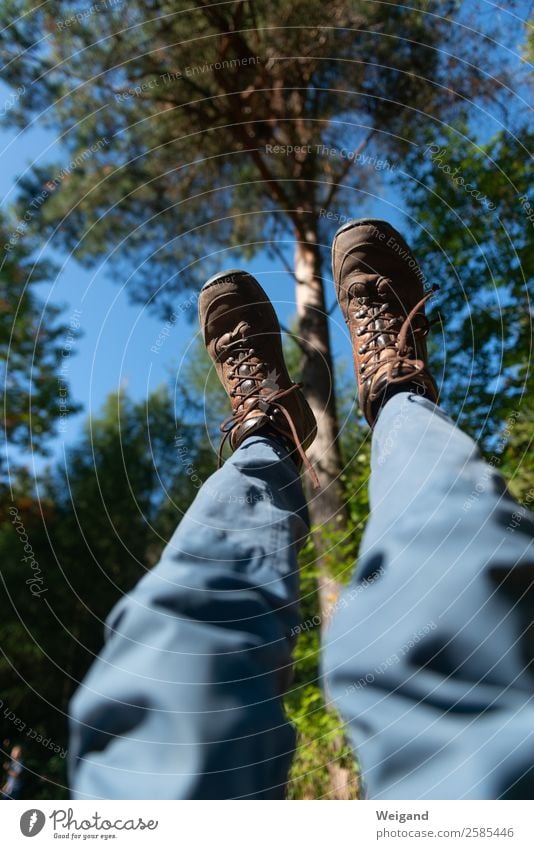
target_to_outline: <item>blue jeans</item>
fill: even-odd
[[[370,798],[531,798],[534,791],[534,707],[529,664],[534,656],[532,627],[532,516],[523,511],[519,522],[512,517],[518,509],[493,467],[483,462],[475,445],[431,402],[403,392],[387,402],[374,429],[371,483],[371,512],[356,575],[340,599],[324,648],[324,672],[328,695],[345,720]],[[115,608],[108,619],[106,644],[71,704],[70,768],[74,798],[145,798],[164,799],[283,798],[296,737],[280,703],[291,678],[292,635],[299,624],[297,554],[308,533],[307,510],[297,470],[281,444],[261,436],[251,436],[202,487],[155,568]]]

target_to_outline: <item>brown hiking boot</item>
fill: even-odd
[[[223,436],[219,453],[221,459],[224,444],[228,439],[234,451],[246,437],[261,429],[269,431],[289,442],[290,449],[295,447],[317,486],[317,477],[304,453],[316,437],[316,420],[300,389],[300,385],[291,381],[284,361],[279,324],[271,302],[255,278],[242,270],[228,270],[211,277],[202,288],[199,299],[199,318],[206,346],[221,381],[230,398],[233,414],[220,425]]]
[[[332,250],[333,273],[338,300],[351,334],[355,370],[358,387],[360,407],[372,428],[382,404],[392,391],[411,391],[437,401],[438,391],[434,380],[427,368],[426,336],[430,326],[425,314],[424,305],[433,293],[434,289],[425,294],[423,288],[423,275],[405,240],[389,223],[378,219],[362,219],[348,222],[338,230],[334,238]]]

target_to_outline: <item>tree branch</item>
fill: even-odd
[[[275,242],[271,242],[269,246],[272,251],[276,254],[281,261],[284,266],[285,270],[292,276],[294,280],[298,283],[294,270],[290,265],[283,253]]]
[[[298,215],[291,207],[290,201],[281,185],[271,173],[258,148],[249,148],[248,152],[256,165],[260,174],[264,180],[270,187],[274,196],[283,206],[286,213],[291,219],[296,227],[299,227],[300,223]],[[239,125],[239,131],[243,130],[242,125]],[[248,143],[251,140],[246,139]]]
[[[329,193],[323,205],[325,209],[328,209],[332,203],[338,191],[351,168],[356,158],[366,146],[376,131],[376,128],[372,128],[355,150],[352,157],[347,160],[336,183],[332,183]]]
[[[280,323],[279,325],[282,332],[289,336],[297,345],[306,356],[309,352],[309,347],[297,336],[284,325]]]

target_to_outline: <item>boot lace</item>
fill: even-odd
[[[241,336],[220,347],[221,351],[232,353],[227,362],[232,365],[228,378],[236,383],[230,391],[230,397],[238,400],[237,406],[232,415],[223,421],[220,427],[223,436],[220,443],[218,454],[218,464],[222,464],[223,449],[233,429],[244,423],[252,411],[257,410],[267,413],[271,407],[273,413],[279,412],[283,415],[287,423],[292,440],[312,481],[314,488],[318,488],[320,484],[316,473],[305,453],[292,417],[283,405],[278,405],[280,400],[297,391],[302,387],[301,383],[293,384],[284,390],[277,386],[276,375],[271,372],[267,363],[260,361],[248,338]],[[253,384],[248,390],[244,390],[244,384],[250,380]],[[260,390],[272,390],[267,393]]]
[[[388,349],[393,349],[396,355],[387,364],[387,379],[390,384],[405,382],[407,375],[416,376],[427,368],[424,361],[416,357],[417,338],[424,339],[428,334],[432,324],[421,311],[425,304],[440,288],[435,284],[416,304],[404,319],[400,316],[394,314],[389,303],[385,302],[379,307],[360,299],[360,308],[354,317],[361,320],[356,334],[362,336],[368,334],[368,338],[358,349],[359,355],[364,355],[359,370],[363,379],[371,379],[385,365],[377,354]],[[379,283],[383,281],[391,285],[389,278],[379,278]],[[375,323],[381,319],[379,326]]]

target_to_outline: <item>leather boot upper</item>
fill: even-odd
[[[221,381],[229,396],[233,414],[220,426],[224,435],[222,446],[228,438],[234,451],[245,437],[265,427],[278,433],[296,448],[303,462],[309,467],[305,452],[316,436],[316,420],[298,385],[291,381],[284,361],[279,324],[272,305],[258,282],[248,272],[233,270],[216,275],[204,285],[199,298],[199,318],[206,346]]]
[[[433,292],[424,293],[422,272],[403,237],[387,222],[376,219],[361,219],[342,226],[335,236],[332,251],[333,274],[339,303],[351,335],[354,363],[361,408],[370,425],[374,424],[379,407],[389,387],[396,384],[403,384],[434,401],[438,398],[437,387],[427,368],[427,351],[425,338],[430,327],[425,314],[425,304]]]

